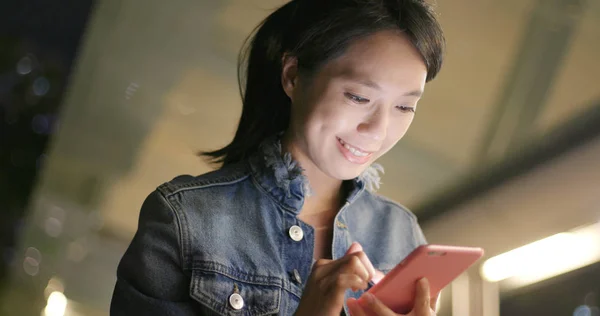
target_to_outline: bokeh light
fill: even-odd
[[[131,82],[127,88],[125,92],[125,99],[130,100],[133,96],[139,87],[140,85],[134,82]]]
[[[27,274],[31,276],[35,276],[38,274],[39,270],[39,266],[40,262],[30,257],[26,257],[24,260],[23,264],[23,268],[26,274]]]
[[[584,299],[584,304],[589,306],[593,306],[597,304],[597,293],[595,292],[590,292],[588,293],[587,293]]]
[[[49,281],[44,291],[45,298],[48,299],[52,293],[57,292],[63,293],[64,291],[64,285],[62,281],[57,277],[52,277]]]
[[[36,247],[30,247],[26,250],[23,264],[23,268],[26,274],[33,276],[37,275],[39,271],[39,267],[42,260],[42,256],[40,252]]]
[[[47,218],[44,225],[44,229],[47,234],[51,237],[58,237],[62,232],[63,226],[61,221],[56,218],[52,217],[48,217],[50,218]]]
[[[589,307],[586,305],[581,305],[583,306],[578,306],[575,310],[573,314],[573,316],[591,316],[592,314],[590,307]]]
[[[54,237],[58,237],[62,233],[63,229],[63,223],[65,219],[66,215],[65,210],[58,206],[54,206],[49,209],[47,213],[47,217],[43,224],[44,230],[49,236]]]
[[[80,262],[86,257],[87,253],[88,253],[87,248],[85,245],[85,241],[81,240],[80,241],[76,241],[69,243],[67,250],[67,258],[72,261],[75,262]]]
[[[28,257],[29,257],[39,262],[41,262],[42,258],[42,256],[40,252],[37,248],[33,247],[29,247],[26,251],[25,256]]]
[[[17,64],[16,70],[18,74],[23,75],[29,74],[32,70],[33,66],[33,62],[31,58],[28,56],[24,56],[26,57],[21,58]]]
[[[39,96],[43,96],[47,94],[50,89],[50,82],[44,77],[39,77],[37,78],[36,78],[33,84],[33,91],[35,95]]]
[[[47,301],[47,304],[44,310],[46,316],[64,316],[66,311],[67,303],[67,299],[65,295],[61,292],[55,291],[50,294]]]
[[[36,115],[32,120],[32,128],[35,133],[40,134],[48,134],[50,130],[51,124],[49,118],[45,115]]]
[[[102,215],[97,211],[93,211],[89,213],[88,218],[89,223],[90,227],[94,230],[100,230],[103,226],[104,225],[104,221]]]

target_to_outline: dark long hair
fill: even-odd
[[[236,133],[231,143],[221,149],[200,153],[212,162],[225,165],[241,161],[256,151],[263,140],[287,129],[290,121],[291,101],[285,93],[281,82],[282,64],[282,57],[286,53],[297,58],[299,73],[307,76],[314,73],[327,62],[342,55],[352,41],[382,30],[398,30],[405,33],[422,56],[427,68],[427,81],[432,80],[438,73],[442,64],[445,42],[443,34],[430,5],[421,0],[293,0],[272,13],[250,34],[240,52],[238,60],[238,81],[243,103],[242,113]]]

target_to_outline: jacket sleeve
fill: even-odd
[[[118,265],[117,274],[117,281],[113,294],[110,309],[110,315],[116,316],[125,315],[201,315],[199,304],[191,299],[189,293],[190,276],[183,271],[181,246],[182,241],[180,232],[181,228],[178,216],[173,207],[159,191],[155,191],[146,198],[141,209],[137,231],[132,241]]]
[[[414,238],[415,246],[416,247],[427,244],[428,243],[426,238],[415,216],[412,226],[413,226],[413,234]]]

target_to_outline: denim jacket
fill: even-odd
[[[309,188],[300,168],[288,154],[282,155],[279,141],[271,140],[265,142],[257,153],[243,161],[200,176],[180,176],[160,186],[146,198],[141,209],[137,232],[120,262],[110,312],[114,315],[294,315],[313,264],[314,228],[298,219],[304,198],[309,194]],[[416,247],[426,242],[414,215],[403,207],[371,192],[366,188],[378,186],[370,169],[371,176],[363,175],[347,182],[351,187],[345,203],[336,216],[333,224],[332,259],[341,258],[354,240],[359,242],[375,268],[387,273]],[[363,293],[347,290],[346,297],[358,297]]]

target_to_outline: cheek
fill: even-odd
[[[411,125],[414,118],[414,114],[402,119],[397,125],[392,133],[393,137],[395,138],[396,142],[402,138],[406,133]]]
[[[324,98],[312,107],[312,111],[307,115],[305,122],[305,127],[307,131],[310,131],[322,133],[326,133],[330,132],[337,133],[341,131],[345,131],[349,128],[351,128],[353,123],[357,121],[356,115],[345,106],[340,103],[339,99],[333,98]]]
[[[403,118],[397,122],[390,125],[383,147],[384,149],[380,155],[380,156],[384,154],[392,148],[393,148],[398,141],[402,139],[408,130],[414,118],[414,114],[413,116]]]

